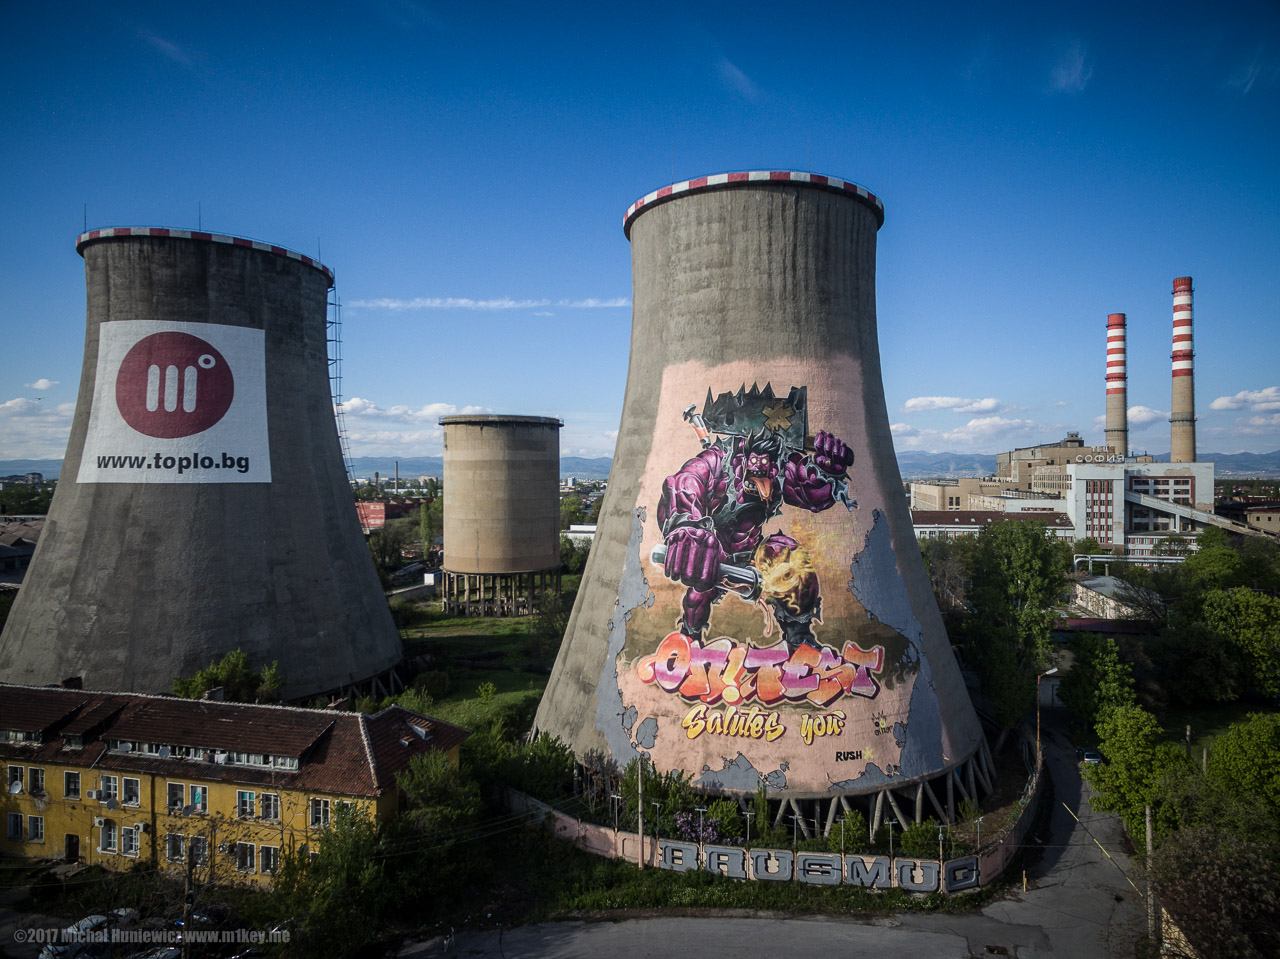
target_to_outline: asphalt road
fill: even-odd
[[[1124,851],[1123,827],[1116,816],[1093,811],[1064,727],[1066,717],[1045,712],[1044,728],[1046,763],[1054,786],[1048,834],[1040,836],[1043,854],[1027,871],[1027,891],[1016,890],[978,912],[965,915],[905,914],[868,922],[826,918],[785,919],[738,916],[718,918],[668,917],[618,921],[549,923],[506,931],[476,930],[404,945],[397,955],[406,959],[489,956],[518,959],[701,959],[720,956],[766,955],[777,956],[825,955],[851,959],[966,959],[970,957],[1009,956],[1021,959],[1133,959],[1135,941],[1145,933],[1144,883]]]

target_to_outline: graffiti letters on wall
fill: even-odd
[[[841,408],[840,396],[859,395],[856,369],[786,370],[764,381],[747,379],[738,363],[714,370],[683,368],[664,377],[653,441],[635,513],[643,526],[638,561],[650,598],[643,608],[630,609],[616,671],[629,737],[663,769],[682,769],[710,788],[752,790],[758,784],[813,793],[856,783],[871,785],[914,772],[902,768],[912,697],[919,671],[918,626],[900,583],[889,589],[875,576],[896,576],[896,562],[883,515],[887,492],[858,470],[868,454],[860,410]]]
[[[701,870],[743,880],[770,881],[794,881],[816,885],[847,885],[884,889],[896,887],[912,892],[929,893],[941,891],[952,893],[979,887],[978,857],[971,856],[945,862],[895,857],[879,857],[709,845],[704,846],[701,855],[697,843],[658,840],[658,864],[660,868],[675,871]]]
[[[271,481],[265,391],[264,331],[218,324],[131,320],[106,322],[100,325],[94,397],[77,481],[83,483],[259,483]]]

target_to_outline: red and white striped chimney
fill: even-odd
[[[1128,454],[1127,405],[1127,372],[1126,313],[1114,313],[1107,316],[1106,393],[1105,444],[1121,457]]]
[[[1193,342],[1192,277],[1180,277],[1173,280],[1172,402],[1171,409],[1171,462],[1196,462],[1196,451],[1193,361],[1194,353]]]

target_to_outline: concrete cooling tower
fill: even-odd
[[[559,418],[464,413],[440,418],[444,432],[444,606],[447,612],[464,615],[522,615],[536,611],[541,596],[560,592]]]
[[[931,816],[951,821],[961,800],[988,792],[993,772],[983,736],[947,638],[918,549],[892,445],[882,386],[876,323],[875,251],[884,208],[876,196],[843,180],[802,173],[769,171],[704,177],[657,190],[628,209],[623,226],[632,243],[634,307],[630,362],[618,442],[596,540],[536,726],[569,742],[578,755],[601,749],[621,766],[647,755],[659,771],[682,769],[700,786],[734,795],[766,785],[780,819],[788,808],[810,823],[820,816],[828,828],[851,801],[903,823]]]
[[[77,239],[87,272],[87,326],[80,389],[66,457],[41,541],[0,641],[0,676],[10,683],[48,684],[78,677],[88,688],[158,693],[239,647],[256,668],[278,660],[287,700],[352,689],[376,692],[397,688],[402,648],[357,523],[335,425],[328,377],[326,300],[333,273],[309,257],[242,238],[176,230],[128,228],[90,231]]]

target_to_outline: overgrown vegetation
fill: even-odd
[[[284,681],[280,674],[277,660],[265,665],[258,671],[254,671],[247,655],[238,648],[225,655],[222,659],[199,671],[192,677],[175,679],[173,689],[177,696],[192,699],[200,699],[208,692],[219,688],[223,689],[223,698],[227,701],[268,703],[278,700],[278,693]]]

